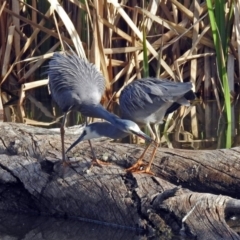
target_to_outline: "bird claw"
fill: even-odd
[[[131,167],[125,170],[128,172],[135,173],[145,173],[151,175],[155,175],[151,170],[147,168],[145,169],[141,169],[140,167],[138,168],[133,168]]]
[[[126,169],[127,172],[136,173],[146,173],[151,175],[155,175],[150,169],[149,165],[142,162],[143,161],[139,161],[137,162],[132,166],[131,167]],[[144,166],[148,166],[144,169],[142,169],[142,168],[146,167]]]
[[[107,165],[111,165],[111,163],[105,162],[98,159],[93,159],[91,163],[91,167],[95,165],[96,166],[101,167],[105,165],[106,166]]]
[[[143,163],[141,159],[139,159],[135,164],[125,170],[128,172],[134,172],[139,171],[141,167],[145,166],[146,164]]]
[[[156,175],[151,171],[149,170],[151,169],[142,169],[144,170],[140,170],[133,172],[136,173],[145,173],[151,175],[155,176],[153,175]]]

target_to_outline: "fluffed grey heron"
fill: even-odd
[[[86,117],[100,118],[104,119],[125,132],[136,134],[148,140],[151,139],[139,129],[131,129],[117,116],[107,111],[100,103],[101,98],[105,90],[105,80],[101,73],[97,70],[96,66],[90,63],[86,60],[78,57],[75,53],[71,54],[65,54],[55,53],[49,63],[49,67],[47,72],[49,77],[49,84],[52,97],[64,113],[62,123],[60,128],[62,149],[62,159],[64,164],[67,164],[64,145],[64,129],[67,113],[72,110],[78,111]],[[89,142],[93,157],[93,162],[100,164],[95,155],[90,140]]]

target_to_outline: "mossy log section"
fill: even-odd
[[[88,170],[91,159],[91,153],[87,142],[78,145],[69,155],[71,161],[77,161],[73,167],[64,167],[60,164],[61,154],[61,148],[59,132],[20,124],[8,123],[0,123],[0,209],[50,215],[55,216],[72,217],[91,220],[116,225],[145,230],[147,234],[161,235],[161,239],[169,239],[173,233],[189,235],[197,239],[240,239],[238,233],[226,223],[226,218],[238,213],[240,209],[240,190],[240,147],[227,150],[203,150],[196,151],[172,149],[159,149],[152,168],[155,176],[144,174],[127,174],[125,168],[134,163],[143,151],[143,147],[127,144],[114,143],[107,139],[94,141],[94,147],[98,157],[110,161],[110,165],[100,168],[95,166]],[[72,134],[72,130],[68,128],[65,143],[68,147],[77,136]],[[146,157],[150,157],[150,152]]]

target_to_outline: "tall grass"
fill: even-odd
[[[231,123],[231,99],[226,65],[227,65],[228,54],[230,37],[232,25],[233,14],[233,2],[227,3],[223,1],[216,1],[214,6],[211,0],[206,0],[208,8],[209,16],[212,32],[213,40],[215,48],[217,60],[218,71],[218,75],[223,85],[222,89],[225,101],[225,107],[227,115],[227,121]],[[228,9],[228,14],[226,14],[226,9]],[[227,6],[228,4],[232,4],[228,7]]]
[[[238,45],[232,36],[237,33],[232,32],[233,24],[233,0],[220,5],[221,1],[216,1],[216,5],[210,6],[210,1],[203,2],[197,7],[194,1],[182,3],[176,0],[161,2],[146,2],[144,8],[136,7],[135,1],[128,1],[127,5],[120,5],[114,1],[93,1],[78,1],[74,0],[64,1],[63,7],[55,1],[33,1],[32,7],[18,0],[12,2],[18,3],[16,8],[4,0],[0,0],[1,8],[1,33],[0,41],[2,69],[8,69],[1,77],[1,85],[18,69],[22,69],[19,75],[16,75],[16,80],[23,83],[34,77],[34,71],[22,79],[27,70],[26,66],[28,63],[19,61],[26,60],[33,56],[43,57],[60,39],[72,46],[80,55],[85,55],[100,68],[106,76],[110,86],[114,85],[113,92],[121,88],[123,79],[125,83],[133,80],[144,64],[144,54],[148,56],[149,62],[149,75],[155,75],[160,50],[162,50],[161,68],[160,77],[165,77],[171,79],[186,79],[195,75],[196,92],[201,90],[201,83],[204,79],[203,67],[204,59],[209,53],[202,51],[207,47],[212,49],[209,55],[216,53],[218,64],[222,61],[226,63],[230,44],[232,50],[238,51]],[[14,34],[20,35],[20,43],[10,45],[7,41],[10,25],[15,26]],[[11,51],[9,61],[3,64],[3,60],[7,53],[7,46]],[[218,69],[220,77],[224,76],[225,71],[222,67]],[[213,30],[214,35],[209,34],[207,29],[210,23]],[[189,64],[196,59],[195,70]],[[239,69],[235,68],[236,76],[239,76]],[[197,41],[192,39],[194,33],[197,37]],[[235,60],[239,66],[239,57],[237,56]],[[56,20],[54,18],[53,9],[55,10]],[[109,80],[109,72],[113,73]],[[52,9],[50,12],[50,4],[52,4]],[[146,37],[142,35],[145,30]],[[56,30],[59,25],[59,32]],[[60,44],[55,49],[59,49]]]
[[[79,1],[75,0],[59,1],[53,0],[31,1],[31,5],[27,5],[28,1],[20,1],[16,0],[8,1],[0,0],[0,67],[1,73],[0,86],[19,96],[19,102],[23,102],[25,90],[21,85],[45,79],[39,74],[38,70],[44,72],[48,59],[54,51],[66,49],[68,43],[79,55],[87,57],[89,61],[95,63],[105,76],[107,89],[106,93],[102,100],[103,104],[107,105],[109,101],[117,101],[121,91],[125,85],[137,78],[144,76],[157,76],[176,81],[192,81],[196,92],[202,93],[206,92],[203,85],[207,81],[208,92],[210,97],[217,98],[223,94],[227,113],[227,120],[231,122],[230,101],[232,96],[229,87],[228,63],[230,54],[233,62],[232,69],[234,78],[232,82],[238,82],[240,77],[239,1],[215,1],[211,2],[166,0],[167,1],[144,1],[145,6],[137,6],[138,1],[130,0],[122,4],[112,0]],[[206,59],[217,57],[217,68],[213,61],[206,61]],[[10,94],[6,94],[3,103],[11,99]]]

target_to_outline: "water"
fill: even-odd
[[[70,240],[86,240],[93,239],[98,240],[102,239],[107,240],[118,240],[122,239],[127,240],[127,239],[132,240],[142,238],[135,231],[126,229],[106,226],[87,222],[83,222],[78,220],[68,220],[39,216],[28,216],[23,214],[19,214],[0,212],[0,239],[3,240]]]

